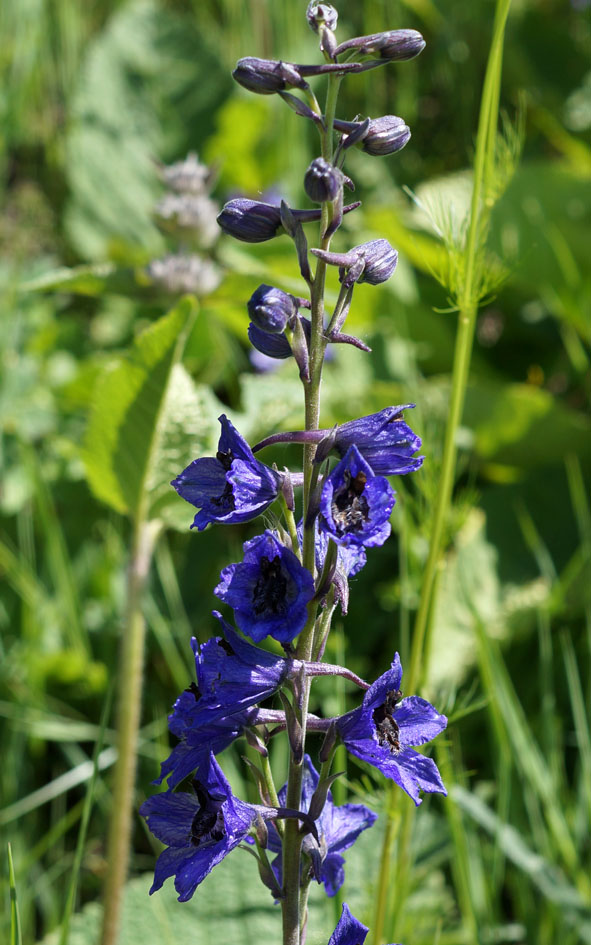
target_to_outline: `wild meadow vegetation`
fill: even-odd
[[[304,429],[301,387],[291,358],[263,371],[248,342],[246,301],[262,282],[299,297],[305,289],[290,239],[244,244],[182,224],[164,168],[193,152],[212,169],[209,200],[218,205],[238,195],[308,207],[302,173],[319,151],[314,127],[273,95],[251,97],[230,78],[237,59],[253,55],[302,63],[319,54],[301,0],[116,0],[4,0],[0,7],[0,143],[2,328],[0,334],[0,733],[0,941],[48,945],[93,945],[100,941],[104,887],[120,884],[123,894],[121,944],[280,942],[281,918],[251,859],[238,849],[182,904],[170,882],[148,898],[158,845],[137,814],[172,746],[166,714],[195,675],[191,636],[203,643],[215,633],[213,587],[256,529],[249,523],[189,532],[193,512],[168,484],[192,459],[216,454],[220,414],[227,414],[251,445],[273,432]],[[381,286],[358,285],[347,328],[374,352],[334,344],[324,372],[321,427],[328,428],[396,404],[417,404],[406,419],[423,439],[424,464],[411,477],[396,476],[392,536],[352,580],[348,615],[337,619],[325,657],[372,681],[387,669],[397,649],[411,687],[449,718],[431,749],[449,796],[425,795],[420,809],[369,766],[337,749],[334,802],[366,804],[380,817],[347,854],[345,884],[333,899],[311,885],[307,945],[326,945],[345,901],[370,930],[368,942],[412,945],[591,944],[591,370],[591,274],[588,261],[591,196],[591,23],[586,0],[394,0],[340,1],[339,32],[348,37],[405,27],[420,30],[428,45],[418,59],[342,80],[339,117],[401,115],[413,134],[399,154],[378,159],[351,148],[346,161],[362,209],[344,217],[338,250],[384,237],[400,252],[395,276]],[[134,678],[121,679],[120,638],[136,641],[130,662],[145,660],[129,880],[113,879],[106,850],[126,828],[112,816],[116,687],[133,695]],[[359,702],[346,679],[315,681],[310,709],[321,717],[340,716]],[[220,759],[236,795],[256,805],[260,792],[240,760],[260,758],[242,739]],[[204,258],[192,285],[166,282],[156,260],[197,248]],[[273,738],[269,759],[280,784],[287,764],[287,744]],[[302,447],[287,444],[279,455],[297,469]],[[327,301],[334,307],[340,289],[333,269],[327,281]]]

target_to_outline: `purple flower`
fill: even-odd
[[[363,945],[369,929],[353,916],[347,904],[343,902],[341,916],[335,929],[329,940],[328,945]]]
[[[246,634],[257,642],[269,635],[284,643],[290,642],[300,633],[307,619],[307,605],[313,596],[315,590],[312,576],[301,564],[295,554],[283,545],[273,533],[268,531],[245,543],[243,562],[230,565],[221,571],[221,580],[214,593],[233,608],[237,625]]]
[[[417,470],[423,463],[423,457],[412,456],[422,445],[421,438],[413,432],[403,419],[401,411],[414,407],[414,403],[388,407],[377,413],[341,425],[336,431],[335,448],[342,457],[351,445],[355,445],[363,457],[369,464],[376,475],[399,475]]]
[[[316,822],[320,843],[316,844],[311,841],[306,845],[312,860],[315,878],[322,883],[328,896],[334,896],[344,883],[344,859],[341,853],[351,847],[361,832],[372,826],[378,815],[363,805],[348,803],[337,807],[334,803],[329,790],[324,807]],[[309,756],[305,755],[300,809],[307,813],[315,791],[319,782],[319,776]],[[278,855],[271,865],[280,886],[282,885],[282,867],[281,842],[276,831],[272,829],[269,833],[269,849]],[[279,792],[280,805],[285,806],[287,794],[287,784]]]
[[[347,904],[343,902],[341,916],[337,925],[327,945],[362,945],[365,941],[369,929],[352,915]]]
[[[169,788],[175,787],[193,772],[201,768],[208,758],[211,751],[216,756],[243,734],[245,728],[259,711],[255,707],[222,716],[214,709],[209,713],[200,705],[194,690],[190,687],[179,696],[169,717],[169,729],[180,741],[161,765],[160,775],[153,783],[160,784],[167,777]]]
[[[222,625],[223,637],[214,637],[201,646],[192,638],[192,645],[195,656],[197,683],[192,683],[190,689],[197,706],[204,711],[204,717],[211,721],[217,716],[233,714],[260,702],[278,689],[288,674],[289,664],[286,659],[254,646],[241,638],[223,618],[218,611],[212,612]]]
[[[224,636],[212,638],[201,646],[192,638],[197,680],[180,694],[169,717],[169,729],[180,741],[162,765],[158,783],[171,774],[169,785],[173,787],[199,767],[211,751],[217,755],[242,734],[252,715],[249,709],[278,690],[290,671],[290,664],[287,660],[252,645],[243,639],[226,623],[218,612],[214,611],[214,615],[221,623]]]
[[[337,729],[348,751],[363,761],[370,763],[398,784],[414,801],[417,806],[421,803],[419,791],[447,794],[434,761],[412,750],[411,746],[424,745],[446,728],[448,718],[439,714],[429,702],[415,695],[402,700],[400,688],[402,673],[399,656],[396,652],[390,669],[385,673],[367,690],[361,706],[338,719]]]
[[[182,498],[202,510],[196,514],[192,526],[202,530],[211,522],[233,524],[251,520],[263,512],[277,497],[280,486],[280,476],[255,458],[249,446],[224,414],[219,417],[222,428],[216,457],[206,457],[195,460],[171,483]]]
[[[179,901],[185,901],[191,898],[196,888],[216,865],[233,849],[244,841],[260,811],[258,807],[244,803],[234,796],[228,783],[214,757],[210,755],[208,765],[193,782],[194,794],[166,792],[152,796],[142,804],[140,811],[152,833],[168,847],[158,857],[151,893],[159,889],[167,878],[174,875]]]
[[[390,534],[389,518],[395,502],[394,492],[386,479],[381,476],[376,476],[355,445],[352,445],[324,482],[320,500],[319,530],[325,532],[338,544],[348,546],[352,545],[377,546],[383,544]]]

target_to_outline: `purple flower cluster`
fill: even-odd
[[[301,275],[311,293],[308,301],[273,285],[261,284],[248,299],[248,336],[255,350],[274,359],[294,358],[305,390],[307,430],[273,434],[252,448],[224,414],[220,417],[221,431],[216,455],[197,458],[171,482],[179,495],[197,509],[192,526],[202,532],[211,523],[242,525],[266,513],[263,530],[244,541],[241,560],[223,567],[214,591],[226,613],[213,612],[222,632],[201,645],[192,638],[196,676],[174,703],[168,726],[176,741],[156,780],[166,788],[143,803],[141,812],[153,834],[166,845],[156,864],[153,892],[172,876],[180,901],[188,900],[216,864],[243,843],[257,859],[260,877],[291,923],[290,942],[297,940],[306,915],[297,915],[312,879],[332,898],[345,882],[345,854],[378,815],[362,803],[334,804],[331,769],[337,744],[396,783],[419,806],[422,792],[447,794],[434,760],[415,750],[444,731],[448,720],[423,698],[401,693],[402,670],[397,652],[390,668],[370,686],[347,668],[322,661],[334,607],[347,614],[349,579],[360,572],[371,553],[388,539],[396,498],[388,477],[413,473],[422,466],[421,441],[402,416],[413,404],[394,406],[325,430],[315,421],[322,363],[329,345],[346,343],[368,352],[367,344],[343,331],[356,285],[378,286],[394,275],[399,255],[386,239],[372,239],[340,254],[330,251],[330,239],[354,204],[344,206],[344,188],[355,189],[343,169],[348,149],[355,145],[372,155],[394,154],[407,143],[411,132],[397,115],[347,122],[322,116],[307,81],[313,77],[353,74],[418,56],[425,42],[414,30],[390,31],[336,43],[337,12],[330,4],[311,0],[305,17],[318,40],[325,61],[317,67],[251,57],[239,60],[233,76],[242,87],[258,94],[280,96],[297,114],[315,123],[322,137],[322,156],[311,161],[304,179],[305,194],[321,208],[296,210],[239,196],[227,202],[217,220],[224,233],[254,244],[286,234],[293,242]],[[234,796],[216,757],[243,736],[261,757],[259,766],[249,761],[263,803],[249,804]],[[317,675],[341,675],[364,691],[355,708],[334,719],[309,713],[310,682]],[[306,444],[303,472],[280,471],[256,458],[255,452],[281,442]],[[363,945],[368,930],[345,905],[328,945]],[[275,736],[286,734],[291,755],[289,781],[277,792],[268,755]],[[329,266],[338,266],[339,294],[332,314],[326,315],[319,290]],[[307,731],[324,735],[318,771],[306,747]],[[304,224],[320,221],[319,249],[309,249]],[[296,818],[296,829],[286,829],[283,819]],[[300,509],[297,489],[304,486]],[[340,135],[333,150],[333,129]]]

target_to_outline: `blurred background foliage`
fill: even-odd
[[[0,193],[0,281],[3,296],[0,342],[0,709],[3,761],[0,771],[0,829],[12,843],[25,943],[40,940],[61,922],[101,710],[116,666],[130,535],[125,499],[115,498],[98,442],[103,412],[112,414],[99,382],[140,334],[176,303],[146,279],[146,265],[169,247],[169,237],[156,225],[153,207],[164,191],[157,168],[194,150],[219,173],[214,196],[276,194],[303,206],[302,172],[315,153],[314,131],[272,97],[251,97],[233,85],[229,71],[243,54],[306,61],[318,54],[303,17],[305,2],[260,0],[4,0],[0,8]],[[419,815],[397,933],[407,943],[591,942],[591,741],[589,731],[591,628],[590,398],[591,22],[586,0],[515,0],[507,30],[502,105],[508,115],[524,114],[525,141],[521,164],[492,214],[490,267],[504,268],[504,282],[481,306],[461,440],[458,478],[439,590],[427,693],[452,718],[447,739],[436,751],[451,798],[427,799]],[[385,235],[401,251],[397,275],[386,287],[358,287],[349,326],[373,347],[373,357],[340,347],[326,370],[323,417],[326,426],[397,403],[417,402],[410,421],[424,438],[425,465],[412,482],[399,482],[393,538],[353,582],[350,608],[330,652],[370,679],[383,671],[396,648],[407,654],[427,546],[447,406],[456,319],[436,278],[443,252],[433,220],[460,221],[469,195],[470,165],[494,8],[489,0],[342,0],[339,36],[406,26],[422,31],[428,47],[418,60],[344,81],[339,115],[399,113],[412,128],[412,141],[398,156],[382,160],[355,153],[347,164],[364,209],[346,218],[341,245]],[[166,410],[171,432],[160,470],[163,474],[216,447],[218,412],[227,411],[251,441],[302,424],[301,395],[291,362],[271,374],[257,373],[248,356],[245,302],[261,281],[304,293],[288,240],[251,247],[221,239],[214,252],[225,278],[200,304]],[[154,507],[162,524],[145,608],[149,629],[138,802],[167,752],[166,712],[191,673],[190,635],[211,636],[213,591],[221,566],[238,559],[252,526],[188,533],[192,510],[154,483]],[[277,935],[278,918],[237,855],[188,907],[171,906],[170,891],[147,904],[145,877],[129,884],[124,942],[163,940],[165,928],[200,941],[244,942]],[[113,732],[106,728],[80,875],[80,903],[89,903],[70,941],[96,941]],[[377,870],[374,840],[350,852],[346,897],[368,921],[368,877]],[[315,897],[310,945],[326,941],[334,923],[332,905]],[[351,764],[348,789],[384,809],[373,775]],[[133,865],[135,874],[152,869],[154,851],[138,822]],[[349,694],[317,684],[315,709],[341,711]],[[232,925],[219,927],[220,889],[234,902]],[[287,449],[263,457],[298,468],[298,453]],[[229,751],[224,756],[238,786],[240,771]],[[3,852],[3,901],[9,901]]]

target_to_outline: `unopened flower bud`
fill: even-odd
[[[245,88],[257,94],[272,94],[292,88],[307,88],[307,84],[299,72],[296,66],[282,61],[266,60],[253,57],[247,57],[239,60],[232,74],[234,79]]]
[[[350,288],[353,284],[365,282],[374,285],[387,281],[393,273],[397,264],[398,254],[386,239],[377,239],[357,246],[346,253],[336,253],[315,248],[311,250],[312,254],[329,264],[339,266],[339,276],[342,284]],[[344,340],[332,335],[331,340]]]
[[[277,360],[285,359],[292,356],[292,349],[287,339],[284,334],[270,333],[259,328],[254,322],[250,322],[248,329],[248,337],[251,343],[256,350],[270,358]]]
[[[401,117],[389,115],[371,121],[366,135],[362,143],[363,150],[371,155],[382,156],[387,155],[400,150],[406,145],[411,136],[410,130]]]
[[[305,174],[304,185],[307,196],[316,203],[321,203],[334,200],[338,194],[342,181],[341,172],[330,163],[320,156],[311,162]]]
[[[321,2],[320,4],[315,0],[311,0],[306,11],[306,18],[310,27],[314,32],[318,33],[322,25],[324,25],[333,32],[336,28],[338,19],[338,11],[330,4]]]
[[[293,297],[278,288],[263,284],[258,287],[249,300],[247,304],[249,315],[253,322],[265,332],[276,333],[282,333],[289,319],[297,313],[297,306]]]
[[[218,224],[224,232],[240,240],[252,243],[263,242],[273,238],[283,231],[282,224],[282,211],[280,207],[273,205],[240,197],[231,200],[225,204],[217,218]],[[321,216],[321,209],[290,210],[294,224],[318,221]],[[361,203],[356,202],[345,207],[343,212],[347,213],[357,208]]]
[[[279,207],[245,198],[236,198],[225,204],[217,218],[218,224],[224,232],[242,241],[253,243],[266,241],[276,236],[281,224]]]
[[[386,239],[377,239],[361,245],[357,249],[363,252],[365,263],[363,271],[358,280],[359,283],[365,282],[375,286],[388,280],[395,270],[398,259],[398,254]]]
[[[414,30],[402,29],[373,34],[348,40],[338,46],[334,52],[337,56],[346,51],[354,50],[358,56],[378,55],[380,59],[388,61],[404,61],[414,58],[424,49],[426,44],[421,34]]]
[[[411,135],[410,130],[401,117],[389,115],[375,119],[365,120],[365,131],[361,131],[364,126],[357,122],[347,122],[336,119],[334,123],[336,129],[347,134],[344,144],[345,148],[350,146],[350,142],[358,144],[367,153],[378,156],[384,156],[400,150],[406,145]]]

